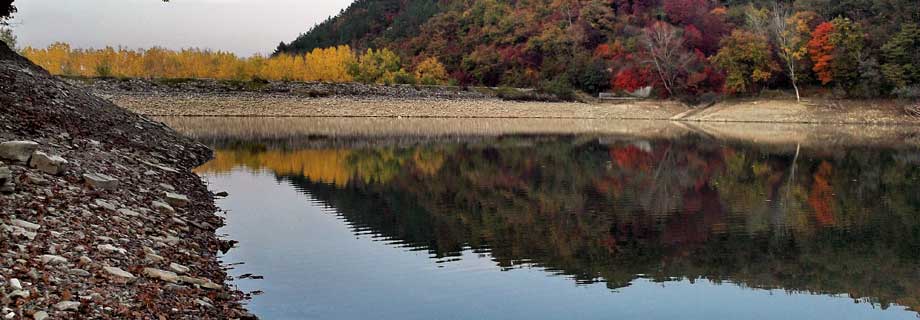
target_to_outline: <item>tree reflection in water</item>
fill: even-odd
[[[356,230],[367,230],[412,247],[426,249],[439,258],[459,256],[463,249],[489,253],[503,269],[533,264],[569,276],[582,283],[604,281],[611,289],[625,286],[641,275],[657,281],[705,279],[751,287],[828,294],[848,294],[853,298],[876,303],[886,308],[893,303],[920,310],[920,157],[916,150],[857,148],[832,148],[824,149],[733,144],[693,137],[676,140],[636,141],[574,136],[544,136],[540,137],[506,137],[472,143],[435,143],[400,146],[288,150],[257,145],[219,149],[215,160],[198,169],[204,172],[223,172],[241,166],[256,170],[269,169],[278,177],[336,209]]]

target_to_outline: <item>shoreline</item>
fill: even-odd
[[[690,135],[716,140],[777,146],[800,145],[804,147],[825,148],[846,145],[855,145],[912,148],[920,147],[920,130],[914,125],[791,124],[787,123],[729,123],[685,122],[662,120],[559,119],[429,118],[334,118],[258,117],[173,117],[155,117],[155,119],[184,134],[212,145],[242,141],[261,141],[293,147],[297,144],[318,147],[428,143],[442,141],[473,141],[481,139],[524,136],[580,135],[600,138],[645,139],[672,139]]]
[[[806,99],[800,103],[788,98],[733,98],[705,107],[693,108],[678,102],[665,100],[594,101],[586,102],[546,102],[502,100],[487,88],[427,87],[370,85],[354,83],[342,84],[271,82],[254,87],[243,83],[212,80],[183,80],[177,83],[137,79],[69,79],[74,83],[120,106],[148,116],[229,117],[377,118],[520,119],[581,119],[664,120],[694,123],[755,123],[920,125],[920,119],[904,112],[904,102],[896,100],[846,100]]]

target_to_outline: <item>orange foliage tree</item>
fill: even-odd
[[[812,34],[812,39],[808,42],[807,46],[809,54],[814,64],[813,69],[816,73],[823,84],[830,83],[833,79],[833,74],[832,70],[835,46],[831,40],[831,36],[834,31],[834,25],[830,22],[824,22],[816,27]]]

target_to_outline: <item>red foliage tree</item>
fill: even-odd
[[[832,63],[833,65],[835,47],[831,41],[831,36],[834,31],[834,25],[830,22],[824,22],[816,27],[812,34],[812,39],[808,42],[807,47],[811,59],[814,63],[813,70],[816,73],[823,84],[827,84],[833,80]]]
[[[698,21],[708,13],[709,9],[709,2],[706,0],[664,0],[663,9],[668,18],[674,23],[683,25],[687,24],[691,24]]]
[[[614,89],[630,92],[632,92],[649,85],[649,74],[648,70],[634,68],[630,67],[631,68],[626,68],[617,73],[613,79],[611,84]]]

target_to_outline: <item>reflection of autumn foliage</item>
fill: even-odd
[[[813,177],[814,181],[808,200],[808,202],[815,211],[816,218],[819,224],[824,225],[832,225],[835,223],[834,206],[834,190],[829,181],[833,171],[833,166],[826,161],[821,163]]]
[[[345,150],[320,150],[302,150],[291,152],[287,152],[275,150],[259,152],[228,150],[219,150],[215,152],[215,159],[196,169],[197,173],[219,173],[228,172],[239,167],[243,167],[253,170],[268,169],[279,175],[301,175],[309,178],[313,181],[345,186],[353,175],[346,167],[344,163],[351,151]]]
[[[885,306],[892,302],[920,309],[920,256],[915,255],[920,241],[920,203],[914,195],[920,193],[920,167],[891,151],[828,152],[776,150],[694,140],[600,143],[596,140],[556,137],[538,141],[506,139],[478,144],[293,151],[219,151],[215,160],[200,170],[217,173],[239,165],[252,168],[269,168],[335,209],[358,230],[369,230],[405,245],[430,250],[435,257],[454,256],[466,249],[489,253],[500,267],[511,268],[521,264],[534,264],[585,282],[604,280],[613,288],[627,285],[640,273],[661,281],[683,277],[730,281],[751,287],[840,294],[871,300]],[[316,167],[305,162],[322,162],[330,167]],[[873,179],[850,179],[865,174]]]
[[[646,171],[651,168],[652,156],[648,153],[640,149],[634,145],[628,145],[627,147],[615,148],[610,151],[611,156],[619,166],[625,169]]]

